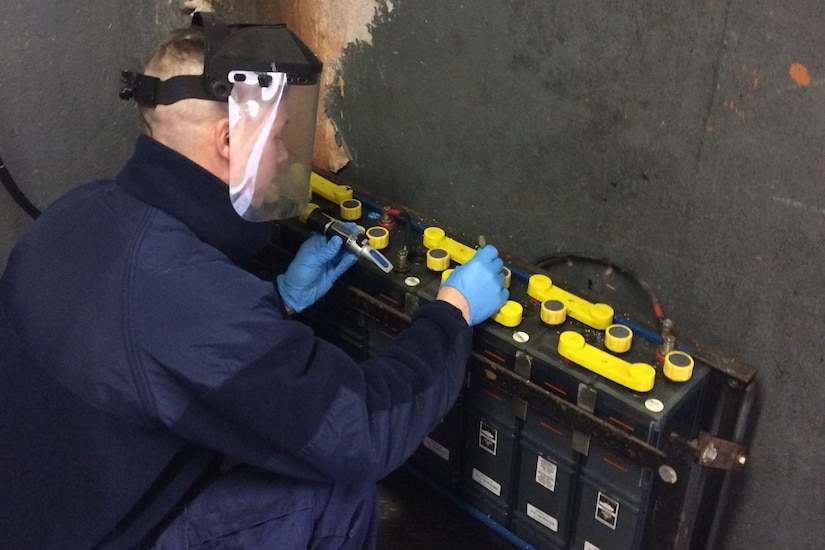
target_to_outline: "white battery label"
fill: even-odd
[[[599,492],[595,512],[595,519],[605,525],[614,530],[616,529],[619,511],[619,502],[605,495],[601,492]]]
[[[442,459],[449,462],[450,454],[449,449],[430,438],[426,437],[423,443],[423,446],[428,449]]]
[[[472,479],[491,492],[497,496],[501,497],[501,485],[493,479],[488,476],[482,472],[474,468],[472,472]]]
[[[538,456],[535,479],[537,483],[554,492],[557,475],[557,465],[541,456]]]
[[[554,532],[558,532],[558,523],[557,519],[531,504],[527,502],[527,515],[533,519]]]
[[[498,430],[487,424],[482,420],[479,427],[479,446],[486,451],[493,455],[497,455],[497,450]]]

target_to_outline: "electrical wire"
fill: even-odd
[[[611,270],[624,276],[638,286],[646,295],[650,301],[653,313],[658,322],[664,318],[663,308],[649,284],[631,271],[608,260],[580,254],[561,252],[559,253],[547,255],[537,259],[533,263],[542,269],[546,269],[554,265],[562,263],[583,262],[591,263],[603,266]]]
[[[17,204],[31,217],[35,220],[42,212],[31,203],[24,193],[20,190],[4,163],[0,156],[0,180],[7,191]]]
[[[395,208],[389,210],[389,214],[401,219],[404,226],[403,246],[409,250],[411,245],[410,236],[410,229],[412,222],[411,218],[408,212],[403,209],[399,209]]]

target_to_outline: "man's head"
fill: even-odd
[[[228,183],[229,171],[229,131],[227,103],[205,99],[187,98],[168,105],[139,105],[144,132],[158,141],[188,157]],[[204,68],[205,34],[201,27],[192,26],[187,28],[174,30],[159,46],[145,68],[144,74],[164,81],[179,75],[202,75]]]
[[[124,99],[133,99],[139,103],[146,133],[156,140],[186,156],[229,184],[229,196],[236,211],[248,221],[267,221],[296,216],[303,212],[309,195],[309,183],[321,62],[285,25],[227,25],[211,14],[194,14],[191,27],[174,31],[158,48],[142,74],[123,71],[120,95]]]

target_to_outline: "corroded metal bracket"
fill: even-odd
[[[692,456],[694,461],[703,467],[721,470],[736,470],[741,469],[747,464],[747,451],[743,445],[715,437],[705,432],[701,432],[697,438],[687,441],[675,434],[671,434],[671,441],[681,448],[681,452],[685,452]]]

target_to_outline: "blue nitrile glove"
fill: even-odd
[[[443,285],[455,287],[468,301],[471,327],[487,319],[499,310],[508,299],[509,291],[504,287],[505,277],[503,270],[503,262],[498,256],[497,250],[494,246],[488,245],[478,250],[470,260],[454,269]]]
[[[341,249],[343,242],[339,236],[334,236],[328,240],[324,235],[313,234],[301,246],[285,272],[277,277],[277,286],[284,303],[295,312],[300,312],[316,302],[331,288],[334,281],[357,261],[357,257],[350,251]]]

